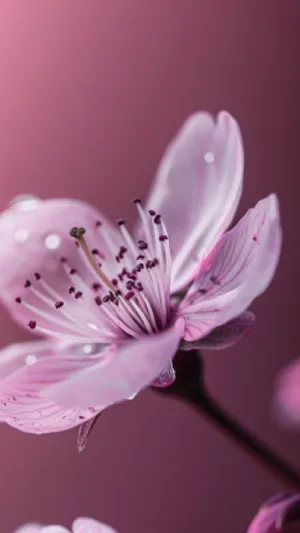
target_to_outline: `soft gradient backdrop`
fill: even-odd
[[[124,216],[133,221],[132,196],[144,197],[164,147],[189,113],[202,108],[215,113],[225,107],[240,121],[246,149],[246,182],[239,215],[272,190],[279,194],[284,231],[284,248],[279,270],[272,287],[254,305],[258,322],[251,336],[237,347],[221,353],[206,353],[207,379],[216,396],[239,418],[300,469],[300,435],[278,428],[271,409],[272,384],[280,368],[299,353],[299,150],[300,146],[299,5],[297,0],[70,0],[0,0],[0,209],[19,193],[33,193],[42,197],[69,196],[89,201],[113,218]],[[67,524],[77,515],[90,515],[113,524],[122,533],[245,532],[247,523],[262,501],[283,486],[185,406],[146,390],[133,401],[108,410],[99,421],[85,452],[79,456],[76,449],[76,431],[42,437],[23,434],[4,425],[0,427],[0,465],[1,533],[10,533],[15,526],[30,519]],[[0,345],[30,337],[1,310]]]

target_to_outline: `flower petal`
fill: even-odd
[[[42,533],[43,526],[35,523],[31,523],[33,524],[25,524],[13,532],[15,533]]]
[[[95,416],[95,417],[88,420],[83,423],[79,426],[77,441],[77,447],[79,452],[83,451],[87,445],[87,441],[94,426],[100,414],[100,413]]]
[[[276,531],[282,531],[281,526],[285,523],[292,523],[296,518],[299,519],[299,509],[300,495],[296,493],[282,493],[277,495],[267,502],[262,506],[249,526],[247,533],[272,533]],[[289,510],[295,510],[295,506],[297,506],[297,516],[288,517]]]
[[[69,530],[62,526],[47,526],[42,528],[40,533],[70,533]]]
[[[281,244],[281,234],[278,205],[276,194],[263,199],[241,219],[237,226],[223,236],[213,251],[203,264],[195,281],[181,305],[181,309],[186,321],[185,341],[194,341],[206,335],[215,328],[226,323],[239,315],[248,308],[253,300],[267,288],[273,277],[279,259]]]
[[[283,421],[289,424],[293,424],[298,425],[300,422],[300,360],[298,359],[292,362],[287,368],[283,370],[277,379],[276,384],[276,406],[280,416]]]
[[[70,356],[68,351],[53,341],[38,341],[27,343],[10,345],[0,352],[0,418],[12,426],[24,431],[32,433],[45,433],[65,430],[78,425],[94,417],[101,409],[95,409],[65,408],[46,398],[42,394],[44,388],[50,386],[60,380],[68,379],[71,374],[88,365],[95,364],[95,356],[85,356],[82,347],[78,347],[79,354]],[[64,373],[57,371],[56,358],[63,357],[69,364]],[[75,346],[72,350],[76,353]]]
[[[73,533],[116,533],[116,531],[109,526],[89,518],[77,518],[73,524],[73,530],[72,528]]]
[[[103,405],[107,406],[130,398],[153,382],[166,366],[175,353],[183,332],[184,324],[180,318],[172,327],[162,333],[145,336],[139,340],[129,341],[118,349],[111,357],[104,358],[90,368],[84,369],[68,379],[58,383],[45,392],[48,398],[62,405],[82,408],[97,405]],[[60,371],[64,373],[68,364],[66,357],[59,360]]]
[[[209,252],[232,221],[241,195],[243,174],[243,148],[239,128],[235,120],[226,112],[219,113],[216,122],[209,114],[201,112],[190,116],[168,148],[159,167],[155,181],[146,206],[155,210],[162,215],[170,236],[172,253],[174,260],[172,271],[172,291],[177,291],[190,281],[203,255]]]
[[[249,333],[253,326],[255,321],[255,315],[250,311],[246,311],[237,317],[211,331],[208,335],[192,342],[187,342],[183,341],[180,347],[185,350],[202,349],[207,349],[218,350],[231,347],[238,343],[241,339]]]
[[[176,377],[176,375],[174,367],[172,363],[172,361],[171,360],[168,364],[155,380],[152,382],[152,386],[158,388],[165,388],[171,385],[175,381]]]
[[[1,273],[0,288],[1,297],[15,318],[26,327],[30,320],[36,320],[39,327],[45,328],[50,332],[61,333],[80,340],[89,336],[101,342],[106,329],[104,323],[101,336],[99,329],[90,331],[86,326],[87,321],[94,325],[95,320],[101,321],[101,314],[94,301],[94,292],[92,286],[100,279],[87,266],[74,240],[68,235],[72,226],[84,226],[87,230],[87,240],[91,249],[95,249],[105,261],[108,274],[112,276],[117,264],[113,259],[113,250],[118,250],[121,242],[119,234],[99,212],[81,201],[58,199],[44,201],[36,200],[28,205],[28,200],[19,201],[0,215],[0,230],[2,237],[0,256]],[[77,292],[83,292],[82,298],[75,298],[75,290],[72,294],[68,293],[71,286],[75,287]],[[55,305],[61,301],[65,302],[63,306],[56,308]],[[103,225],[99,228],[96,224],[100,220]],[[24,287],[26,280],[32,283]],[[20,299],[21,303],[15,302],[16,297]],[[64,263],[60,262],[62,258],[67,259]],[[102,230],[106,231],[104,240]]]

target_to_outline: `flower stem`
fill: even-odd
[[[204,382],[203,373],[203,360],[200,352],[196,350],[191,350],[187,352],[179,351],[176,355],[174,362],[176,373],[176,381],[170,386],[163,389],[155,389],[162,394],[170,395],[186,402],[190,405],[199,413],[204,416],[213,424],[220,429],[258,462],[283,481],[292,488],[300,491],[300,475],[283,460],[237,421],[222,407],[213,399],[207,391]]]
[[[219,428],[235,442],[246,452],[252,456],[256,461],[260,463],[276,476],[280,478],[293,489],[300,490],[300,475],[292,469],[289,465],[246,429],[212,399],[212,398],[200,388],[189,391],[189,395],[183,398],[189,403],[199,412],[199,411],[211,422]]]

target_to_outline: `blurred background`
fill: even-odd
[[[259,199],[273,191],[279,195],[284,232],[284,248],[278,272],[272,286],[253,306],[258,321],[251,335],[236,347],[219,353],[205,353],[207,379],[213,393],[229,410],[300,469],[300,434],[278,427],[272,408],[273,381],[281,368],[299,353],[299,260],[298,247],[299,185],[300,60],[299,7],[297,0],[150,0],[0,0],[0,209],[4,209],[13,196],[29,192],[42,197],[74,197],[90,202],[114,219],[122,216],[133,222],[132,196],[145,196],[164,148],[189,113],[203,108],[213,113],[227,108],[241,124],[246,152],[246,178],[239,216]],[[0,467],[1,533],[11,533],[14,527],[28,520],[69,525],[75,516],[86,515],[106,521],[123,533],[242,532],[264,498],[285,487],[185,406],[146,390],[133,401],[107,410],[99,420],[85,452],[79,455],[76,448],[76,430],[48,436],[29,436],[4,425],[0,426]],[[0,346],[30,337],[28,332],[15,325],[5,311],[1,310]]]

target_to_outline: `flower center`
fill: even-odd
[[[34,316],[30,316],[29,327],[50,334],[57,333],[59,337],[66,331],[71,338],[79,337],[86,342],[86,338],[105,339],[112,343],[112,338],[132,337],[138,338],[142,335],[155,332],[165,328],[170,320],[170,282],[171,256],[167,231],[160,215],[151,210],[146,213],[139,199],[134,200],[140,219],[140,233],[136,239],[129,233],[124,220],[118,220],[119,236],[99,221],[95,221],[96,232],[100,232],[101,242],[105,244],[105,253],[89,245],[89,231],[82,227],[73,227],[69,234],[74,238],[78,254],[72,254],[72,258],[59,257],[59,268],[64,271],[51,282],[47,282],[47,276],[38,272],[34,274],[35,281],[25,280],[25,286],[35,298],[34,305],[32,299],[17,297],[16,302],[25,306]],[[43,318],[41,326],[36,315]],[[47,328],[43,327],[47,320]],[[61,283],[63,273],[64,283]],[[60,283],[57,287],[59,277]]]

